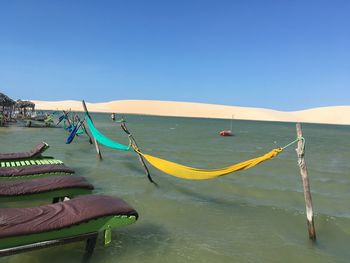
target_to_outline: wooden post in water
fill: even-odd
[[[84,123],[82,123],[82,126],[84,131],[88,137],[89,139],[89,143],[92,144],[93,144],[91,137],[88,132]]]
[[[98,154],[100,161],[102,158],[101,151],[100,151],[98,143],[95,137],[92,134],[93,140],[94,138],[94,143],[96,148],[97,156]],[[89,113],[84,100],[82,100],[83,107],[85,112],[90,119],[92,121],[91,117]]]
[[[158,187],[158,184],[154,181],[153,180],[148,168],[146,165],[144,160],[140,152],[136,151],[134,147],[134,151],[138,154],[139,160],[141,163],[150,182],[154,184],[154,185]],[[124,121],[123,123],[122,121],[121,126],[121,127],[126,134],[128,135],[130,142],[131,143],[132,143],[138,148],[136,141],[133,136],[128,129]]]
[[[71,125],[72,124],[69,118],[68,113],[68,111],[67,113],[64,109],[63,112],[69,125]]]
[[[89,139],[89,143],[92,144],[93,144],[91,137],[88,132],[84,123],[84,120],[82,123],[82,128],[85,133],[88,137]],[[78,115],[76,115],[77,122],[80,122],[81,121]]]
[[[296,126],[297,138],[299,139],[296,151],[297,151],[298,161],[298,165],[300,169],[300,172],[303,185],[304,196],[306,208],[307,224],[308,228],[309,238],[314,241],[316,240],[316,233],[314,223],[313,209],[312,202],[310,187],[305,159],[305,143],[302,135],[301,124],[297,122]]]

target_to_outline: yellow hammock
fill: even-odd
[[[159,158],[140,152],[138,148],[133,145],[135,151],[142,155],[148,162],[156,168],[170,175],[181,178],[185,179],[196,180],[202,180],[211,179],[231,173],[241,170],[250,168],[260,163],[272,158],[276,156],[281,152],[282,152],[283,148],[278,148],[274,149],[262,156],[252,159],[220,169],[201,169],[189,167],[172,162]]]

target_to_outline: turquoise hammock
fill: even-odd
[[[86,120],[90,130],[94,138],[101,144],[108,147],[118,150],[127,151],[131,149],[131,145],[124,145],[110,139],[103,134],[99,131],[96,129],[87,113],[86,116]]]
[[[101,153],[98,146],[98,142],[108,147],[119,150],[127,151],[131,149],[132,149],[136,152],[132,146],[132,144],[136,146],[136,143],[134,139],[130,133],[127,129],[125,125],[125,123],[121,123],[121,126],[124,131],[128,134],[129,141],[129,145],[124,145],[110,139],[97,130],[94,125],[89,114],[84,99],[82,102],[85,113],[85,119],[88,125],[93,137],[94,137],[97,154],[99,155],[100,159],[102,159]],[[139,160],[140,161],[143,167],[150,182],[151,182],[156,185],[157,185],[152,179],[152,178],[147,167],[144,162],[143,158],[138,152]]]

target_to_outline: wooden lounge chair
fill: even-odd
[[[73,174],[74,172],[75,171],[66,166],[62,164],[49,164],[47,165],[34,165],[15,167],[1,167],[0,170],[0,179],[28,179],[40,177],[44,177],[56,174]]]
[[[47,143],[43,142],[35,146],[32,150],[28,152],[8,153],[4,153],[0,154],[0,161],[9,161],[22,160],[27,159],[40,158],[42,153],[49,148],[49,145]]]
[[[64,163],[60,160],[55,159],[51,158],[43,158],[41,159],[30,159],[11,161],[0,161],[0,168],[11,167],[16,167],[32,165],[36,165],[55,164],[62,164]]]
[[[84,240],[87,240],[84,260],[89,259],[95,246],[98,233],[103,231],[105,238],[105,245],[111,241],[111,229],[134,223],[138,217],[137,212],[125,202],[121,199],[100,195],[85,195],[66,201],[33,208],[0,208],[0,256],[4,256],[40,248]]]
[[[52,199],[54,203],[64,199],[66,197],[72,198],[81,195],[90,194],[94,188],[91,184],[86,181],[83,177],[77,176],[49,176],[51,177],[38,178],[26,180],[4,180],[0,181],[0,202],[8,202],[25,200],[44,199]]]

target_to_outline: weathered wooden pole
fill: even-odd
[[[68,111],[67,113],[64,109],[63,112],[66,118],[65,118],[67,121],[68,125],[72,125],[72,124],[69,118],[68,113]]]
[[[82,123],[82,128],[85,133],[88,137],[89,139],[89,143],[92,144],[93,144],[91,137],[88,132],[84,123],[84,120]],[[77,122],[79,123],[81,121],[78,115],[76,115]]]
[[[304,196],[306,208],[307,223],[308,229],[309,237],[312,241],[316,240],[316,233],[314,223],[313,209],[312,202],[310,187],[308,176],[307,168],[305,160],[305,142],[303,137],[302,134],[301,124],[297,122],[296,127],[296,129],[298,141],[297,149],[296,150],[298,158],[298,165],[300,169],[300,172],[303,185]]]
[[[99,147],[98,143],[95,137],[93,136],[95,146],[97,154],[99,157],[99,159],[102,159],[102,155],[100,150]],[[82,100],[83,107],[85,112],[90,119],[92,121],[91,117],[88,111],[84,100]]]
[[[91,137],[88,132],[86,127],[84,123],[82,123],[82,126],[84,131],[88,137],[89,139],[89,143],[92,144],[93,144]]]
[[[152,183],[156,186],[158,186],[158,184],[153,180],[148,168],[146,165],[144,160],[140,152],[136,151],[134,147],[134,151],[138,154],[139,160],[143,167],[147,176],[147,177],[151,183]],[[124,121],[123,123],[122,121],[121,126],[121,127],[126,134],[127,134],[129,138],[131,143],[132,143],[138,148],[136,141],[131,133],[128,129]]]

